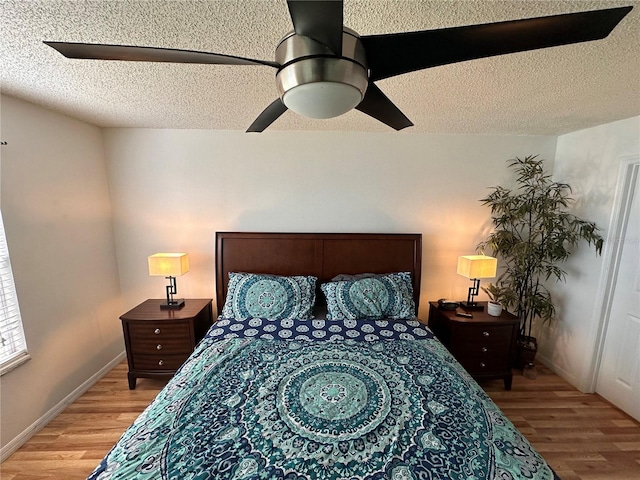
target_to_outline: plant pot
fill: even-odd
[[[521,336],[517,339],[516,346],[516,352],[515,367],[521,370],[529,364],[533,364],[534,362],[537,351],[537,340],[535,337]]]
[[[489,301],[487,305],[487,312],[489,315],[497,317],[501,315],[502,311],[502,307],[503,308],[501,304]]]

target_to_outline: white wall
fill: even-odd
[[[640,154],[640,116],[560,136],[558,141],[553,179],[571,184],[576,202],[573,212],[584,219],[595,222],[602,229],[606,250],[608,242],[617,241],[608,234],[613,214],[613,204],[620,167],[621,157]],[[603,284],[603,257],[599,257],[584,242],[565,265],[568,274],[567,282],[556,284],[553,288],[554,297],[558,303],[559,321],[552,328],[541,330],[538,336],[541,341],[539,354],[546,363],[582,391],[590,390],[591,359],[594,351],[598,329],[601,322],[600,313]]]
[[[457,256],[474,252],[476,244],[485,237],[490,212],[478,202],[492,186],[503,183],[508,177],[506,161],[512,157],[538,153],[552,164],[555,152],[556,137],[514,136],[464,136],[319,132],[266,132],[262,134],[184,130],[107,129],[105,139],[120,275],[125,307],[132,307],[146,298],[162,298],[166,279],[148,276],[146,257],[158,251],[189,251],[192,271],[178,279],[178,296],[214,298],[214,237],[216,231],[366,232],[415,232],[423,234],[423,270],[420,315],[427,318],[428,301],[443,297],[465,299],[470,282],[455,273]]]
[[[101,129],[7,96],[1,96],[2,140],[8,144],[1,147],[1,203],[14,276],[31,360],[0,378],[1,442],[4,452],[19,445],[48,414],[123,351],[122,329],[118,317],[123,312],[115,256],[115,249]]]

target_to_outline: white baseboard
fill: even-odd
[[[562,378],[574,387],[584,393],[591,393],[589,392],[585,392],[580,386],[578,380],[574,374],[572,374],[563,368],[554,363],[552,360],[538,352],[536,356],[536,361],[538,361],[544,365],[550,370],[557,375]]]
[[[64,410],[68,406],[76,400],[116,366],[126,358],[126,353],[122,352],[68,395],[56,405],[9,442],[2,448],[0,448],[0,463],[4,461]]]

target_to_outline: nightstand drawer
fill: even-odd
[[[175,371],[183,364],[190,354],[188,352],[183,354],[178,354],[164,355],[160,354],[152,355],[133,355],[133,368],[143,370],[170,370]]]
[[[192,342],[190,329],[188,324],[184,323],[174,323],[160,322],[156,323],[148,322],[145,324],[130,323],[129,328],[132,349],[134,354],[148,354],[161,352],[167,354],[178,354],[192,351]]]
[[[132,344],[131,349],[133,354],[151,354],[161,352],[167,354],[171,354],[190,353],[193,349],[192,344],[189,337],[175,338],[168,337],[162,338],[145,337],[136,339]]]
[[[159,322],[129,323],[129,333],[131,336],[132,340],[139,341],[147,338],[164,339],[168,338],[175,339],[185,339],[188,341],[190,338],[190,331],[189,324],[184,322],[172,323],[164,321],[166,322]]]
[[[509,350],[504,348],[502,345],[472,344],[463,344],[455,346],[454,350],[454,356],[459,359],[463,359],[485,361],[488,359],[504,359],[504,365],[507,365],[509,360]]]
[[[509,368],[509,360],[508,356],[501,355],[502,358],[496,357],[485,357],[473,355],[473,356],[462,355],[457,359],[463,367],[472,375],[483,374],[490,374],[502,372]]]
[[[470,374],[486,374],[504,371],[509,369],[510,364],[509,351],[514,327],[510,325],[502,326],[472,325],[467,325],[456,330],[452,351],[454,355]]]
[[[470,325],[466,325],[460,329],[456,329],[456,333],[460,333],[456,339],[461,351],[462,350],[477,348],[497,346],[503,347],[510,344],[513,331],[513,326],[510,325],[502,326]]]

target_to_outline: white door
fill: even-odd
[[[602,358],[595,391],[636,419],[640,421],[640,181],[638,164],[630,168],[627,200],[622,202],[624,210],[621,214],[620,236],[610,240],[622,242],[617,265],[617,273],[613,282],[613,292]]]

